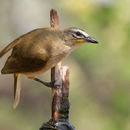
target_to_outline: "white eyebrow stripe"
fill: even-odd
[[[79,32],[85,36],[86,37],[90,36],[86,33],[86,32],[79,29],[73,29],[73,31],[78,32]]]

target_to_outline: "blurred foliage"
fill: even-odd
[[[71,101],[70,118],[71,123],[75,126],[77,130],[130,130],[130,99],[129,95],[130,89],[130,59],[129,61],[130,53],[130,16],[129,14],[130,10],[129,6],[130,2],[129,0],[71,0],[41,0],[37,1],[33,0],[20,1],[16,0],[8,1],[10,0],[0,0],[1,3],[0,8],[0,28],[1,26],[0,37],[1,42],[0,47],[2,48],[14,39],[20,35],[35,28],[49,26],[49,9],[54,8],[58,10],[61,26],[64,28],[71,26],[77,26],[87,31],[92,36],[99,41],[99,45],[89,44],[85,44],[75,50],[70,57],[66,59],[64,64],[69,65],[71,74],[70,79],[71,83],[70,88],[70,99]],[[51,97],[50,92],[47,88],[39,87],[37,86],[43,86],[23,78],[22,88],[21,103],[15,112],[12,108],[12,96],[13,78],[9,75],[0,75],[0,130],[35,130],[39,128],[43,121],[49,120],[51,113],[50,114],[51,106]],[[4,58],[0,59],[1,68],[3,67],[7,54]],[[47,73],[40,77],[45,80],[49,79],[49,74]]]

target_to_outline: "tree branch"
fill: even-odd
[[[70,106],[68,97],[69,95],[69,68],[65,66],[61,66],[61,62],[55,66],[55,67],[51,69],[51,80],[54,81],[54,80],[56,81],[53,88],[52,89],[52,118],[48,122],[43,124],[43,126],[39,129],[42,130],[74,130],[74,128],[69,122],[69,108]],[[58,16],[56,10],[52,9],[50,12],[50,24],[52,28],[59,29],[59,21]]]

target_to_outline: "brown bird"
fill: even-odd
[[[13,107],[16,108],[19,102],[20,98],[20,88],[21,90],[20,81],[20,75],[24,75],[31,79],[38,81],[49,87],[52,87],[52,82],[49,83],[47,82],[42,81],[35,76],[37,76],[43,73],[53,67],[64,58],[69,55],[71,51],[72,51],[77,47],[85,42],[98,43],[96,40],[91,37],[84,31],[78,28],[70,28],[63,30],[59,30],[52,28],[40,28],[32,31],[23,35],[17,39],[12,42],[7,46],[0,52],[0,57],[1,57],[7,52],[12,49],[13,49],[11,54],[8,58],[6,62],[4,67],[1,72],[3,74],[14,74],[14,103]]]

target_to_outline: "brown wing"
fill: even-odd
[[[20,43],[14,47],[11,55],[7,60],[4,67],[1,72],[2,74],[17,73],[30,72],[34,72],[39,70],[44,67],[46,63],[48,60],[48,54],[46,50],[46,45],[48,45],[48,44],[44,39],[49,35],[47,35],[49,32],[49,29],[37,29],[39,30],[35,30],[27,34],[20,38],[19,37]],[[45,32],[48,32],[47,34]]]
[[[10,56],[7,60],[4,67],[1,72],[3,74],[18,73],[30,72],[34,72],[39,70],[45,66],[47,61],[48,60],[44,61],[42,59],[34,58],[25,58],[21,59],[23,58],[18,58],[18,59],[14,57]]]

